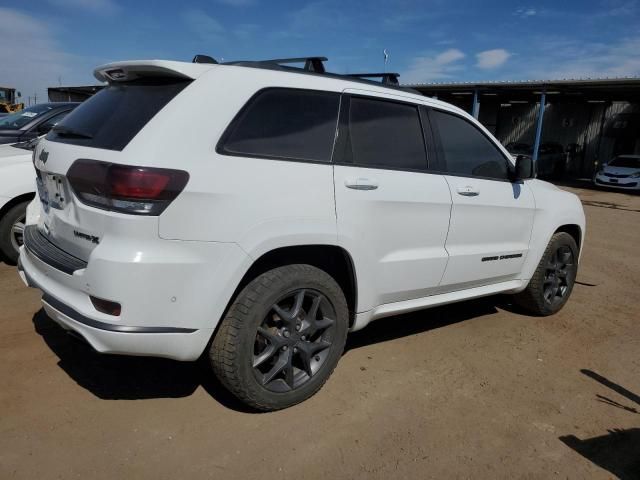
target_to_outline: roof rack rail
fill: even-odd
[[[399,89],[422,95],[421,93],[411,88],[400,86],[399,79],[400,74],[393,72],[371,73],[356,73],[342,74],[327,72],[324,65],[328,58],[320,56],[310,56],[308,57],[284,58],[260,60],[241,60],[220,62],[222,65],[241,66],[256,68],[295,71],[316,74],[326,75],[333,78],[351,78],[355,81],[359,81],[371,84],[378,84],[390,88]],[[215,64],[219,63],[212,57],[205,55],[196,55],[193,60],[194,63],[206,63]],[[291,64],[303,64],[302,68],[289,66]],[[372,79],[380,79],[379,82]]]
[[[309,57],[287,58],[250,61],[241,61],[225,62],[225,64],[232,65],[245,65],[249,64],[254,65],[275,65],[280,66],[298,63],[304,63],[302,70],[317,73],[325,73],[326,71],[323,62],[328,61],[327,57],[322,57],[316,56],[314,57]]]
[[[196,54],[193,59],[191,63],[212,64],[217,64],[220,63],[213,58],[213,57],[206,55],[200,54]]]
[[[399,81],[398,79],[400,75],[399,73],[389,72],[385,72],[383,73],[357,73],[345,74],[345,76],[359,78],[367,79],[372,78],[380,78],[383,85],[399,85]]]

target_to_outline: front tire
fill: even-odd
[[[26,210],[29,202],[21,202],[10,208],[0,220],[0,252],[7,262],[15,265],[19,256],[19,249],[23,242],[23,235],[26,218]]]
[[[276,268],[260,275],[253,280],[237,295],[223,320],[210,348],[209,355],[214,372],[223,385],[244,403],[256,409],[266,411],[282,409],[306,400],[317,392],[331,375],[343,352],[348,329],[348,309],[344,294],[334,279],[324,271],[310,265],[296,264]]]
[[[560,232],[553,235],[526,289],[522,292],[514,296],[516,303],[526,310],[536,315],[545,316],[551,315],[559,311],[566,303],[572,291],[577,274],[578,249],[575,241],[572,236],[564,232]]]

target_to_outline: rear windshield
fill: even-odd
[[[640,168],[640,158],[636,157],[627,157],[621,156],[613,159],[608,165],[616,167],[633,168]]]
[[[51,141],[119,151],[123,149],[161,109],[189,84],[191,80],[156,78],[146,78],[128,82],[117,82],[109,85],[87,100],[53,128],[46,138]]]

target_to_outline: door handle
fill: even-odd
[[[358,190],[374,190],[378,188],[378,183],[374,180],[366,178],[359,178],[355,179],[345,179],[345,186],[348,188]]]
[[[466,185],[468,186],[460,187],[456,190],[459,195],[471,197],[480,195],[480,192],[476,187],[470,186]]]

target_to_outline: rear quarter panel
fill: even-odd
[[[257,70],[255,74],[248,75],[247,69],[225,67],[224,73],[213,70],[184,90],[158,117],[154,118],[127,149],[128,156],[134,159],[139,148],[141,156],[152,155],[156,165],[183,169],[189,172],[190,179],[185,189],[160,217],[159,232],[161,238],[175,240],[190,240],[238,243],[251,257],[256,258],[273,248],[311,243],[336,244],[336,227],[332,164],[314,163],[223,155],[216,153],[216,145],[228,125],[251,96],[261,89],[274,85],[269,79],[269,72]],[[293,88],[300,88],[300,81],[294,78],[289,85]],[[287,80],[279,79],[276,85],[287,88]],[[192,125],[192,128],[176,128],[177,125]],[[307,88],[314,88],[311,80]]]

